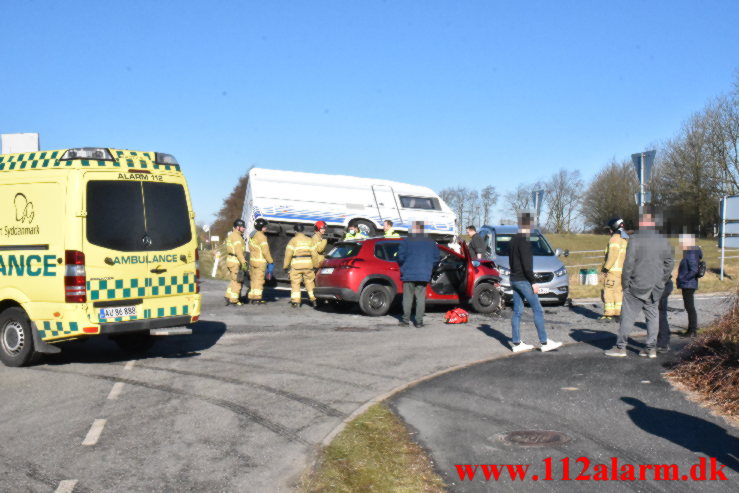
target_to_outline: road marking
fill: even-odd
[[[113,386],[107,398],[109,400],[116,400],[119,396],[120,395],[122,390],[123,390],[124,384],[123,382],[116,382]]]
[[[59,485],[55,492],[56,493],[72,493],[75,487],[79,480],[62,480]]]
[[[106,419],[97,419],[93,422],[92,426],[87,435],[82,443],[83,446],[91,446],[95,445],[98,441],[106,423]]]
[[[136,360],[131,360],[127,362],[124,367],[124,370],[129,370],[133,369]]]

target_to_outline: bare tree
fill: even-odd
[[[619,163],[613,160],[595,176],[586,191],[583,198],[582,209],[585,225],[590,231],[600,232],[610,219],[618,217],[623,219],[627,228],[636,228],[638,208],[633,196],[638,189],[638,181],[630,160]]]
[[[553,175],[546,184],[547,219],[546,226],[555,233],[567,233],[575,231],[580,212],[580,207],[583,196],[583,183],[579,171],[570,171],[562,169]]]
[[[233,226],[233,221],[241,217],[244,204],[246,188],[248,181],[248,172],[239,178],[229,196],[224,199],[223,204],[217,215],[215,220],[211,228],[211,235],[217,235],[222,239],[224,239]]]
[[[481,190],[479,195],[480,199],[481,213],[481,224],[489,224],[491,219],[492,209],[496,204],[498,199],[498,194],[494,186],[488,185]]]

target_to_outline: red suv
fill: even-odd
[[[378,316],[386,314],[395,300],[402,295],[402,284],[397,257],[400,239],[372,238],[364,240],[340,242],[329,252],[316,277],[315,295],[318,299],[339,302],[358,303],[361,310],[367,315]],[[466,245],[462,242],[460,254],[439,244],[441,259],[434,269],[432,279],[427,288],[427,304],[447,304],[454,305],[469,303],[476,312],[491,313],[501,308],[500,275],[492,260],[480,260],[478,265],[474,266]]]

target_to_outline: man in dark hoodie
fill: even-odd
[[[439,262],[440,256],[438,247],[434,241],[424,235],[424,223],[420,221],[413,221],[411,234],[405,239],[400,242],[398,253],[398,262],[400,266],[401,279],[403,283],[403,317],[400,322],[400,326],[409,326],[414,298],[416,302],[415,320],[414,327],[423,327],[423,319],[425,311],[426,292],[427,286],[431,279],[434,266]]]

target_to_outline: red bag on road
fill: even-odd
[[[461,308],[455,308],[447,312],[444,317],[444,322],[448,324],[456,324],[467,323],[469,319],[468,312]]]

